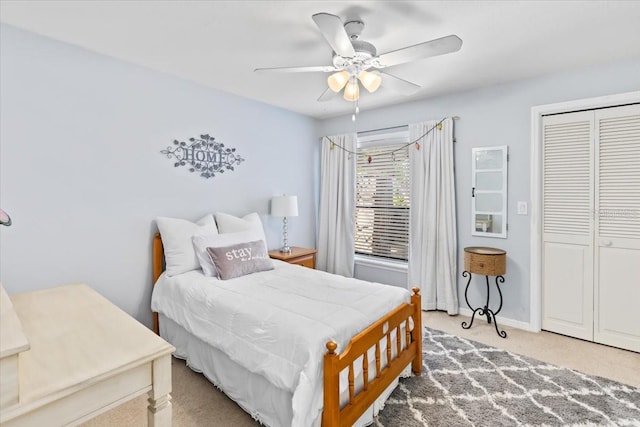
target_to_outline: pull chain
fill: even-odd
[[[356,120],[356,118],[359,113],[359,102],[357,99],[355,102],[354,114],[353,112],[352,117],[352,121],[355,122]]]

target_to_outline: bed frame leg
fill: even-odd
[[[411,302],[415,310],[413,315],[414,327],[411,332],[412,340],[416,345],[416,354],[412,362],[412,370],[415,375],[420,375],[422,371],[422,314],[421,303],[420,288],[414,286],[413,290],[413,294],[411,297]]]

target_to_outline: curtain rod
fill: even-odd
[[[418,150],[420,149],[420,144],[417,142],[435,129],[442,129],[441,123],[448,117],[445,116],[426,132],[413,141],[410,141],[398,148],[393,149],[390,153],[392,154],[407,147],[411,145],[415,145]],[[346,152],[349,153],[349,157],[352,154],[358,155],[359,153],[356,151],[352,151],[336,143],[328,136],[325,136],[320,139],[322,143],[326,137],[331,144],[330,149],[333,150],[335,146]],[[402,126],[391,127],[380,129],[379,130],[393,129],[397,129],[402,127],[406,127],[409,125],[404,125]],[[459,116],[451,116],[452,121],[459,120]],[[452,134],[454,144],[456,141],[455,136]],[[369,156],[369,162],[371,162],[371,156]],[[452,129],[452,132],[455,128],[455,125]],[[372,130],[367,132],[373,132]]]
[[[386,131],[400,129],[404,128],[408,126],[408,124],[406,125],[394,126],[383,128],[366,130],[364,131],[357,132],[358,135],[361,135],[373,132]],[[451,119],[455,121],[460,120],[460,116],[451,116]]]

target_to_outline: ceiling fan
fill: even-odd
[[[317,101],[329,100],[343,89],[343,98],[348,101],[358,101],[360,94],[359,82],[367,91],[374,92],[381,86],[384,77],[385,87],[405,95],[410,95],[418,91],[421,86],[379,70],[397,65],[429,57],[455,52],[461,48],[462,40],[455,35],[451,35],[399,49],[378,55],[375,47],[370,43],[359,39],[365,23],[360,20],[351,20],[343,23],[340,17],[326,13],[313,14],[312,18],[333,50],[333,65],[292,67],[258,68],[253,71],[260,72],[319,72],[332,73],[328,78],[328,87]]]

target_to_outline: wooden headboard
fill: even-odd
[[[152,250],[152,276],[153,284],[155,284],[165,268],[164,252],[163,245],[160,233],[156,232],[153,239]]]
[[[152,284],[155,285],[155,284],[165,268],[164,252],[163,245],[160,233],[156,232],[153,239],[152,246]],[[153,329],[156,334],[159,334],[159,321],[157,312],[152,312],[153,318]]]

